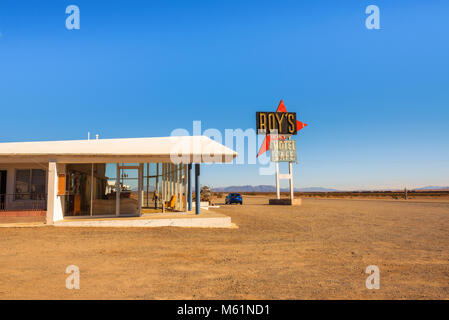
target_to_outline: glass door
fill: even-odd
[[[120,214],[125,216],[129,215],[131,216],[140,215],[141,211],[142,193],[142,180],[141,175],[142,169],[141,165],[137,164],[119,164],[119,169],[118,171],[119,175],[120,201],[119,210]]]
[[[91,216],[91,194],[92,172],[92,164],[68,164],[66,167],[67,187],[66,185],[65,206],[65,216]]]

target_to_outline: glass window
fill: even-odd
[[[41,199],[45,198],[46,188],[46,171],[39,169],[16,169],[15,184],[15,200],[36,199]]]
[[[65,197],[65,215],[71,216],[84,215],[90,215],[91,197],[92,168],[92,164],[71,164],[66,166],[67,174],[66,172],[67,180],[67,194]]]
[[[94,171],[93,169],[94,179],[95,183],[93,188],[92,203],[92,215],[116,215],[116,186],[117,164],[113,163],[108,164],[94,164]]]
[[[139,173],[138,164],[120,164],[120,174],[118,178],[120,183],[120,214],[137,214],[139,210]]]
[[[29,169],[24,169],[26,170],[16,170],[15,192],[16,194],[15,199],[17,200],[26,199],[30,199],[30,193],[29,195],[30,185],[30,173],[31,173]]]
[[[31,172],[31,194],[34,200],[35,199],[43,199],[45,198],[46,188],[46,174],[45,170],[37,169],[32,169]]]

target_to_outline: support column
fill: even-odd
[[[159,189],[159,163],[157,163],[156,166],[156,179],[155,186],[156,194],[158,195],[158,199],[155,199],[155,210],[158,206],[158,201],[160,200],[161,194],[160,190]],[[149,173],[148,174],[149,176]]]
[[[176,189],[175,191],[176,183],[176,166],[173,164],[171,164],[171,192],[170,199],[171,197],[171,196],[176,195]]]
[[[163,163],[163,195],[163,201],[166,201],[167,191],[167,175],[166,177],[167,169],[167,164],[165,163]]]
[[[161,174],[161,191],[160,196],[162,201],[166,200],[165,199],[165,165],[166,164],[162,163]]]
[[[197,163],[195,165],[195,186],[196,204],[195,213],[198,214],[200,214],[200,180],[199,182],[200,174],[200,165],[201,164]]]
[[[91,167],[91,180],[90,197],[90,216],[94,215],[93,214],[93,202],[94,184],[95,179],[94,176],[94,165],[92,162]]]
[[[160,193],[161,201],[161,205],[162,211],[164,214],[165,210],[165,198],[166,200],[165,191],[166,187],[165,176],[165,172],[166,164],[162,162],[161,182],[161,195]]]
[[[183,207],[183,211],[186,212],[187,210],[187,204],[188,200],[187,195],[187,165],[185,164],[183,164],[183,174],[184,172],[183,179],[183,190],[184,196]]]
[[[58,221],[63,220],[63,206],[61,202],[62,199],[58,195],[58,166],[55,160],[50,160],[48,168],[47,193],[47,201],[46,224],[51,225]],[[65,170],[63,165],[60,165],[59,171],[64,172]]]
[[[170,163],[170,169],[169,167],[170,173],[170,194],[168,195],[168,199],[166,200],[170,200],[173,195],[174,192],[173,191],[175,190],[173,182],[174,173],[173,168],[173,163]]]
[[[120,214],[120,176],[120,165],[121,164],[117,163],[116,174],[116,212],[116,216],[118,217]]]
[[[143,191],[143,171],[144,167],[142,163],[139,163],[138,176],[138,213],[140,217],[142,214],[142,207],[143,197],[142,195]]]
[[[149,205],[149,179],[150,165],[151,164],[147,163],[147,172],[146,179],[147,177],[146,182],[146,206],[148,209]]]
[[[168,180],[167,187],[167,196],[166,200],[169,201],[172,193],[172,165],[173,164],[169,163],[167,165],[167,182]]]
[[[168,201],[167,196],[168,198],[169,190],[169,178],[168,173],[169,165],[167,162],[165,165],[164,181],[165,185],[164,189],[165,201]]]
[[[178,204],[178,210],[181,211],[182,211],[182,164],[178,164],[177,167],[178,172],[177,176],[178,194],[177,200]]]
[[[192,183],[191,181],[192,165],[191,163],[188,164],[187,181],[187,195],[188,207],[188,211],[192,211],[192,189],[191,185]]]
[[[46,223],[51,226],[54,222],[54,209],[56,198],[57,190],[56,185],[57,187],[56,181],[57,177],[56,170],[56,161],[51,160],[49,163],[48,171],[47,194],[47,202]]]
[[[173,195],[176,197],[174,203],[174,209],[175,211],[179,209],[178,206],[179,196],[178,191],[178,165],[175,165],[174,163],[173,167],[174,171],[172,172],[174,173],[173,178],[173,184],[174,188]]]

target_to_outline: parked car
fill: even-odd
[[[243,204],[242,197],[239,193],[232,193],[228,194],[225,200],[225,203],[228,204],[236,203],[241,205]]]

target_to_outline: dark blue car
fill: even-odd
[[[242,197],[239,193],[229,193],[226,198],[225,203],[228,204],[236,203],[241,205],[243,204]]]

